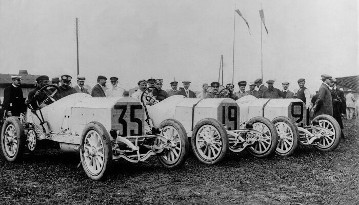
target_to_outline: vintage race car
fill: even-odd
[[[175,95],[153,105],[149,106],[142,100],[144,107],[149,118],[155,126],[159,126],[160,122],[168,118],[177,120],[182,124],[188,136],[191,137],[191,144],[193,152],[198,159],[203,163],[208,164],[215,164],[222,160],[228,149],[234,152],[240,152],[247,148],[251,154],[257,157],[264,157],[274,153],[278,140],[277,132],[274,126],[269,120],[264,117],[256,117],[252,118],[247,121],[240,121],[240,111],[236,102],[229,98],[215,98],[207,99],[189,98],[179,95]],[[143,100],[146,91],[141,98]],[[152,101],[147,99],[146,102]]]
[[[82,166],[88,177],[94,180],[99,180],[105,177],[113,161],[122,158],[134,163],[147,160],[151,156],[156,155],[161,163],[166,167],[171,168],[178,167],[184,164],[189,147],[189,143],[186,132],[181,123],[174,119],[166,118],[154,127],[148,127],[145,121],[145,113],[141,104],[138,100],[126,97],[112,98],[94,98],[87,94],[78,93],[67,96],[56,101],[52,97],[56,90],[56,86],[50,85],[41,89],[39,93],[46,93],[48,99],[43,102],[47,102],[50,98],[53,103],[40,109],[29,106],[25,119],[16,117],[10,117],[6,119],[2,128],[0,142],[2,155],[8,162],[17,161],[22,155],[24,151],[34,151],[41,140],[48,140],[56,143],[62,151],[79,151]]]
[[[276,153],[283,156],[287,156],[293,154],[299,143],[306,145],[313,145],[318,149],[322,151],[330,151],[336,148],[339,143],[341,130],[337,121],[332,117],[328,115],[322,115],[318,116],[311,121],[307,115],[305,103],[299,99],[264,99],[262,98],[258,99],[250,95],[241,98],[236,101],[241,110],[241,119],[244,120],[257,116],[263,116],[273,121],[276,127],[279,137],[279,142],[276,149]]]

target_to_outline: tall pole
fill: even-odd
[[[263,59],[262,44],[263,44],[262,41],[262,34],[263,26],[262,21],[260,18],[261,30],[261,78],[263,82]]]
[[[79,75],[79,48],[78,33],[78,18],[76,18],[76,40],[77,54],[77,75]]]
[[[218,77],[218,82],[220,82],[221,75],[222,63],[220,58],[219,74]]]
[[[223,66],[223,53],[221,56],[221,62],[222,76],[222,86],[223,84],[223,77],[224,79],[223,75],[224,73],[223,69],[224,71]]]
[[[235,65],[235,59],[234,61],[235,53],[235,12],[233,12],[234,16],[233,14],[233,40],[232,55],[232,59],[233,63],[232,61],[233,66],[232,77],[232,84],[234,83]]]

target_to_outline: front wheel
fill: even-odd
[[[271,122],[271,121],[266,118],[262,117],[254,117],[247,123],[253,124],[253,130],[258,131],[254,133],[253,134],[257,136],[257,141],[255,141],[253,145],[249,146],[249,151],[253,156],[258,157],[260,158],[269,156],[270,154],[274,153],[278,143],[278,135],[275,127]]]
[[[189,148],[189,144],[187,135],[185,129],[181,123],[173,119],[168,119],[161,122],[159,126],[161,130],[161,138],[157,138],[157,144],[161,144],[164,148],[163,152],[158,155],[158,158],[162,165],[168,168],[176,168],[181,166],[184,164],[188,154]]]
[[[207,164],[215,164],[221,161],[225,155],[229,146],[229,143],[226,131],[222,124],[221,124],[216,120],[211,118],[203,119],[197,123],[193,131],[191,142],[192,149],[195,155],[202,163]]]
[[[112,151],[110,139],[110,135],[109,134],[103,125],[97,122],[90,122],[85,128],[82,135],[82,144],[80,147],[80,156],[82,165],[84,170],[88,177],[94,180],[99,180],[104,179],[108,172],[112,162]]]
[[[25,146],[24,131],[23,126],[20,121],[18,117],[14,116],[10,117],[8,117],[5,121],[2,127],[1,135],[0,139],[2,155],[7,161],[12,162],[18,161],[22,156],[24,151]]]
[[[332,116],[328,115],[319,115],[313,119],[313,122],[318,122],[318,125],[314,125],[323,130],[319,131],[314,131],[319,133],[312,133],[315,134],[320,134],[321,136],[320,141],[316,144],[316,148],[321,151],[331,151],[337,148],[338,144],[339,145],[341,133],[341,129],[338,123]]]
[[[298,145],[298,128],[288,117],[280,116],[272,120],[272,122],[275,126],[279,137],[278,144],[275,153],[281,156],[289,156],[293,154]]]

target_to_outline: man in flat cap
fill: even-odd
[[[228,83],[227,85],[226,83],[226,88],[224,89],[228,90],[228,93],[223,97],[234,99],[232,100],[237,100],[238,98],[235,94],[234,89],[234,85],[232,83]]]
[[[177,95],[178,91],[178,87],[176,86],[178,86],[178,82],[177,81],[173,81],[170,83],[171,89],[168,90],[167,93],[169,97],[175,95]]]
[[[236,94],[235,92],[235,94],[238,99],[239,99],[249,94],[245,91],[245,90],[247,83],[246,81],[240,81],[238,82],[239,90]]]
[[[98,76],[97,80],[97,84],[92,88],[91,95],[93,97],[106,97],[105,91],[106,89],[106,84],[107,78],[104,76],[100,76],[102,75]]]
[[[123,95],[125,91],[125,90],[118,85],[118,78],[116,77],[110,77],[110,81],[112,86],[111,88],[107,89],[105,93],[107,97],[121,97],[125,95]]]
[[[304,78],[300,78],[299,80],[298,78],[298,83],[299,89],[296,91],[294,91],[294,97],[300,99],[306,104],[306,108],[309,110],[311,106],[311,96],[310,92],[305,86],[305,80]]]
[[[315,117],[322,114],[327,114],[331,116],[333,116],[332,96],[331,95],[330,89],[332,82],[332,77],[328,75],[324,74],[322,76],[321,74],[322,82],[323,82],[319,89],[317,98],[312,109],[313,109],[314,115],[313,117]]]
[[[77,93],[77,92],[72,86],[71,88],[71,83],[72,77],[70,75],[64,74],[66,75],[62,75],[60,79],[61,79],[61,86],[59,88],[58,92],[54,95],[54,99],[58,100],[62,98],[72,94]]]
[[[282,96],[281,91],[273,86],[274,84],[274,80],[267,80],[266,82],[268,86],[267,91],[266,89],[263,93],[263,96],[261,97],[265,98],[269,98],[274,99],[283,97]]]
[[[254,82],[250,82],[249,85],[249,90],[247,92],[248,94],[253,96],[257,98],[258,98],[258,92],[259,91],[255,90],[256,84]]]
[[[25,112],[26,110],[25,99],[24,99],[22,90],[20,86],[21,86],[21,76],[11,76],[12,82],[12,84],[4,89],[4,103],[3,101],[4,112],[5,116],[9,117],[12,116],[20,116],[20,114]]]
[[[36,87],[34,90],[30,91],[28,95],[27,104],[30,104],[32,108],[37,109],[37,108],[41,108],[52,103],[49,101],[45,102],[46,99],[48,98],[45,93],[38,93],[39,90],[45,86],[49,84],[49,77],[45,75],[42,75],[37,78],[36,79]],[[37,94],[36,96],[34,95]]]
[[[85,82],[86,78],[82,76],[78,76],[77,79],[77,86],[76,84],[73,88],[79,93],[83,93],[90,94],[89,90],[85,87]]]
[[[147,80],[147,88],[154,87],[156,87],[156,80],[152,78],[151,78]]]
[[[262,98],[263,96],[264,91],[268,89],[267,88],[264,84],[263,86],[263,82],[261,78],[256,79],[254,82],[257,86],[258,88],[258,98]]]
[[[196,94],[192,91],[189,89],[190,85],[191,82],[189,81],[182,81],[183,85],[183,88],[180,88],[180,92],[179,90],[178,95],[182,95],[188,98],[196,98]]]
[[[283,82],[282,84],[283,90],[281,92],[283,98],[294,98],[294,93],[292,92],[288,89],[289,87],[289,82]]]

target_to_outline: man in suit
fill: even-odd
[[[97,79],[97,83],[93,88],[91,92],[91,96],[94,97],[106,97],[105,91],[107,78],[104,76],[99,75]]]
[[[258,98],[262,98],[263,96],[264,91],[268,89],[267,88],[265,85],[264,86],[262,82],[263,82],[261,78],[258,79],[253,82],[257,85],[258,89]]]
[[[249,95],[255,96],[254,97],[258,98],[258,92],[259,91],[255,90],[256,84],[254,82],[250,82],[249,85],[249,89],[250,90],[246,91]]]
[[[82,93],[90,94],[87,88],[85,88],[85,82],[86,78],[81,76],[78,76],[77,79],[77,84],[78,85],[74,86],[74,88],[77,92]]]
[[[12,84],[4,89],[4,99],[3,106],[5,111],[5,115],[9,117],[12,116],[20,116],[20,114],[25,112],[26,110],[25,99],[24,99],[22,90],[20,86],[21,86],[21,76],[11,76],[12,82]]]
[[[170,83],[171,89],[167,91],[168,96],[178,95],[176,94],[179,92],[177,88],[178,84],[178,82],[176,81],[174,81]]]
[[[318,96],[312,109],[313,109],[314,113],[314,117],[315,117],[322,114],[327,114],[331,116],[333,116],[333,112],[332,97],[330,90],[330,87],[332,83],[332,77],[328,75],[324,74],[322,76],[321,74],[322,82],[323,82],[319,89],[318,94]]]
[[[282,94],[280,90],[274,87],[274,80],[269,80],[265,82],[268,84],[268,88],[264,91],[262,97],[265,98],[281,98],[282,96]]]
[[[49,77],[45,75],[43,75],[36,78],[36,88],[33,90],[29,92],[27,101],[26,103],[30,105],[33,109],[41,108],[52,103],[49,101],[44,101],[48,98],[44,92],[40,93],[38,91],[45,86],[49,84]]]
[[[281,92],[283,98],[294,98],[294,93],[289,90],[288,91],[289,86],[289,82],[283,82],[282,84],[283,90]]]
[[[189,88],[191,82],[189,81],[182,81],[183,85],[183,88],[180,88],[180,92],[179,90],[178,95],[182,95],[189,98],[196,98],[196,94],[192,91]]]

